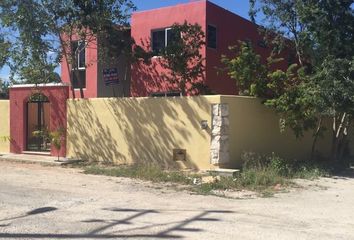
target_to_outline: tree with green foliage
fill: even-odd
[[[17,81],[21,82],[25,82],[29,84],[48,83],[57,83],[61,82],[60,76],[59,74],[55,72],[56,65],[53,63],[48,63],[48,62],[35,59],[31,59],[29,62],[17,68]]]
[[[201,54],[201,50],[205,44],[205,35],[200,25],[196,24],[192,24],[185,22],[182,24],[174,24],[171,28],[171,40],[165,48],[161,52],[161,64],[168,72],[163,77],[172,84],[176,84],[182,95],[204,93],[208,90],[203,83],[204,69],[205,69],[203,56]]]
[[[62,127],[59,127],[55,130],[51,131],[47,128],[46,128],[42,130],[36,130],[32,132],[32,136],[33,136],[43,140],[40,141],[43,141],[46,146],[45,145],[45,149],[47,149],[47,144],[49,143],[53,144],[50,146],[53,146],[57,151],[57,159],[59,162],[60,158],[60,151],[62,147],[63,142],[65,141],[64,139],[66,130]]]
[[[92,1],[86,0],[82,1],[70,0],[32,0],[20,1],[4,0],[0,2],[0,26],[7,31],[7,40],[11,43],[9,64],[13,73],[29,77],[40,75],[42,81],[55,77],[53,74],[48,72],[52,70],[53,66],[57,66],[64,57],[67,61],[66,67],[70,73],[70,79],[72,87],[72,93],[75,98],[75,92],[73,86],[74,74],[78,80],[79,78],[77,69],[78,57],[82,51],[92,43],[96,44],[97,40],[101,35],[106,36],[112,31],[118,28],[124,29],[128,24],[130,13],[135,7],[131,0],[114,0]],[[79,80],[80,96],[84,97],[82,84]],[[78,41],[77,47],[73,47],[73,41]],[[108,46],[97,46],[101,48]],[[91,63],[84,63],[87,65]]]
[[[287,0],[283,1],[273,0],[250,0],[250,9],[249,14],[253,22],[260,11],[264,17],[263,22],[267,22],[267,27],[259,29],[264,35],[266,42],[272,45],[273,51],[278,52],[289,46],[286,45],[287,38],[293,41],[298,61],[301,66],[306,65],[308,60],[307,52],[311,47],[312,42],[309,39],[305,31],[306,27],[299,19],[300,17],[296,8],[302,0]]]
[[[229,58],[223,54],[221,61],[225,65],[225,69],[231,78],[236,80],[236,86],[239,91],[239,95],[249,95],[262,97],[266,94],[265,91],[266,84],[267,72],[266,66],[261,63],[261,59],[260,55],[256,54],[253,49],[249,42],[245,42],[239,41],[237,46],[230,46],[229,49],[238,55],[233,58]]]
[[[5,81],[0,78],[0,99],[8,99],[9,97],[9,82],[7,82]]]
[[[332,119],[332,147],[331,160],[340,162],[346,149],[348,140],[347,135],[352,123],[354,104],[353,98],[354,80],[353,76],[354,30],[354,13],[352,0],[307,0],[303,1],[251,0],[251,6],[250,13],[253,20],[259,11],[265,18],[263,22],[269,23],[266,27],[268,33],[266,40],[270,42],[274,50],[280,52],[288,41],[285,37],[289,38],[294,44],[300,69],[286,73],[279,70],[267,74],[267,91],[274,89],[284,89],[277,94],[266,97],[265,104],[276,109],[282,116],[282,128],[291,127],[299,137],[304,131],[310,129],[314,129],[314,140],[313,151],[318,137],[325,130],[324,119],[328,118]],[[259,63],[256,58],[254,70],[260,68]],[[257,83],[259,79],[249,80],[250,85]],[[258,91],[249,93],[253,95],[259,95]],[[291,66],[293,70],[297,67]]]
[[[349,0],[288,0],[284,1],[272,0],[250,0],[251,5],[250,14],[253,21],[260,11],[265,18],[261,21],[267,24],[266,27],[267,32],[276,36],[272,38],[266,38],[272,42],[274,46],[279,45],[284,46],[286,38],[290,39],[294,42],[299,64],[309,69],[305,69],[311,73],[311,66],[320,66],[324,60],[330,56],[337,58],[342,58],[351,59],[354,51],[352,42],[354,31],[353,17],[354,8],[352,7],[353,1]]]
[[[319,116],[319,121],[325,118],[328,118],[332,120],[332,124],[331,128],[332,134],[332,143],[331,156],[333,160],[338,162],[343,158],[348,146],[348,134],[352,127],[354,112],[354,59],[336,58],[329,58],[324,59],[321,65],[317,68],[315,73],[309,77],[310,79],[306,85],[308,94],[312,93],[315,94],[313,105],[313,109]],[[325,128],[322,124],[321,128]]]
[[[8,42],[0,35],[0,71],[5,64],[8,58],[8,51],[9,47],[10,47]],[[6,99],[9,97],[8,92],[8,82],[6,82],[2,79],[0,77],[0,99]],[[1,30],[0,33],[1,35]]]
[[[266,64],[262,64],[261,56],[255,52],[253,47],[250,42],[239,41],[238,45],[229,47],[229,49],[235,54],[232,58],[222,55],[221,61],[225,67],[224,69],[231,78],[236,80],[236,86],[239,90],[239,95],[249,95],[267,99],[271,99],[280,96],[289,90],[295,85],[296,85],[298,80],[296,75],[297,65],[295,64],[290,65],[287,71],[274,68],[274,64],[284,60],[283,58],[275,58],[271,55],[267,60]]]
[[[0,70],[6,62],[7,61],[9,52],[8,51],[10,47],[10,43],[6,41],[5,41],[4,37],[0,35]],[[0,30],[0,34],[2,34],[1,32]]]
[[[296,100],[305,93],[306,88],[304,84],[305,75],[303,69],[296,64],[290,64],[286,70],[276,68],[274,64],[285,61],[283,58],[275,58],[274,52],[271,53],[265,64],[262,63],[260,55],[255,52],[253,46],[248,42],[241,42],[237,46],[229,48],[234,51],[235,56],[230,58],[223,55],[221,61],[225,65],[225,69],[231,78],[236,80],[237,87],[242,95],[246,95],[258,97],[264,99],[264,104],[270,107],[276,108],[282,117],[280,121],[281,132],[283,132],[286,126],[292,128],[297,137],[301,137],[304,131],[311,129],[315,126],[316,119],[310,110],[310,106],[313,102],[311,95],[299,101]]]

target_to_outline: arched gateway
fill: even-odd
[[[57,156],[58,152],[56,148],[51,146],[48,134],[59,129],[66,129],[66,110],[67,112],[66,102],[69,96],[69,86],[61,83],[55,83],[51,84],[40,84],[36,85],[32,84],[20,85],[15,85],[10,88],[10,153],[43,153],[47,152],[53,156]],[[63,158],[66,154],[65,143],[63,141],[59,154]]]

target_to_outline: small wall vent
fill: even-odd
[[[173,160],[176,161],[186,161],[186,149],[173,149]]]

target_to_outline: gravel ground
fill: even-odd
[[[354,178],[325,178],[314,181],[298,181],[303,187],[268,198],[245,199],[241,200],[209,196],[194,195],[162,186],[131,179],[84,175],[77,169],[68,169],[57,167],[47,167],[35,165],[0,162],[0,239],[157,239],[161,238],[170,239],[281,239],[354,239]]]

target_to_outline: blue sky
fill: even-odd
[[[249,5],[249,0],[208,0],[220,6],[241,16],[249,19],[248,15]],[[194,0],[133,0],[135,4],[138,8],[138,10],[144,10],[173,5],[181,3],[186,3]]]
[[[245,18],[249,19],[248,13],[249,7],[249,0],[209,0],[212,2],[220,6],[241,16]],[[186,3],[194,0],[133,0],[139,11],[140,10],[146,10],[155,8],[168,6],[175,5],[181,3]],[[6,66],[2,69],[0,69],[0,78],[4,79],[8,79],[9,71],[9,70]]]

